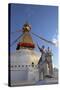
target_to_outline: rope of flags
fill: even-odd
[[[31,31],[32,34],[44,41],[53,45],[54,45],[56,44],[51,41],[47,40],[40,36],[32,32]],[[14,45],[18,40],[19,39],[21,38],[23,34],[21,34],[10,46]],[[23,30],[18,30],[15,32],[10,32],[13,34],[17,32],[21,32]]]

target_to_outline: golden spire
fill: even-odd
[[[35,47],[34,43],[33,42],[32,38],[29,32],[30,32],[31,28],[31,27],[32,26],[27,23],[24,24],[22,30],[23,28],[23,35],[21,39],[20,40],[20,41],[17,46],[19,46],[19,50],[21,48],[25,48],[34,49]]]

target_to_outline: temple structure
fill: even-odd
[[[11,54],[11,84],[14,85],[16,84],[19,85],[23,82],[24,85],[24,83],[31,84],[29,83],[33,84],[35,83],[39,80],[39,76],[38,63],[39,59],[41,55],[41,53],[38,53],[40,54],[38,58],[38,54],[35,50],[34,51],[35,45],[30,34],[31,26],[27,23],[23,25],[22,32],[22,38],[21,36],[20,40],[17,45],[16,52],[12,53]]]
[[[47,50],[44,49],[44,47],[40,48],[41,47],[38,47],[42,54],[40,59],[38,63],[39,71],[39,78],[40,80],[44,80],[46,78],[52,78],[53,76],[53,70],[52,57],[52,53],[50,49],[49,51],[49,46]]]
[[[34,50],[35,46],[35,45],[30,34],[31,27],[32,26],[27,23],[26,22],[23,26],[22,31],[22,36],[17,44],[16,52],[12,53],[11,54],[11,63],[9,64],[11,64],[10,68],[11,72],[11,85],[15,85],[28,84],[26,85],[31,84],[36,84],[37,81],[42,80],[43,80],[47,77],[50,77],[48,78],[52,77],[53,73],[52,60],[52,54],[49,52],[50,53],[46,52],[46,57],[45,61],[41,61],[41,59],[40,59],[42,54],[41,53],[40,51],[39,56],[38,58],[38,53]]]

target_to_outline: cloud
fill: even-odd
[[[57,65],[53,64],[53,68],[58,68]]]
[[[57,32],[53,35],[52,40],[53,44],[54,43],[57,48],[58,46],[58,30],[55,31]]]
[[[54,46],[58,47],[58,39],[54,38],[53,37],[52,42],[56,45]]]

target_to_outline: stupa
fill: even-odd
[[[23,34],[21,38],[20,39],[20,40],[17,45],[16,52],[12,53],[11,54],[11,68],[10,66],[11,72],[11,85],[15,85],[28,84],[26,85],[31,84],[32,84],[36,83],[39,79],[39,76],[38,63],[40,57],[38,57],[38,54],[34,49],[35,47],[35,45],[30,34],[31,27],[32,26],[27,23],[26,22],[23,26],[22,30],[22,34]],[[41,52],[40,55],[39,56],[41,56]]]

